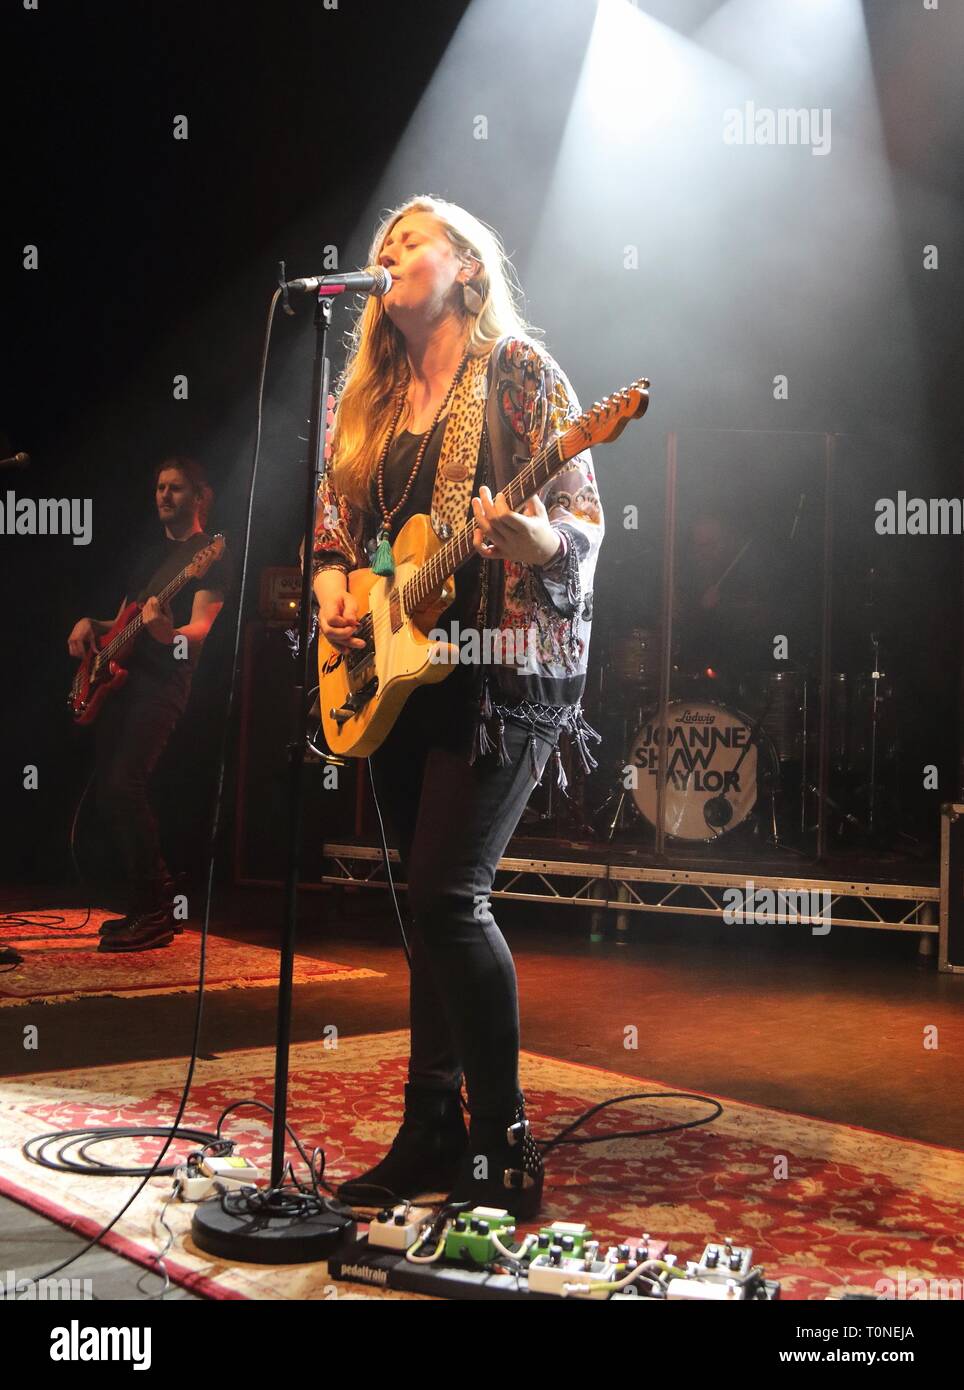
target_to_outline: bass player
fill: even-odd
[[[131,598],[141,602],[143,627],[124,662],[129,672],[126,682],[105,703],[96,725],[95,781],[97,805],[117,848],[127,891],[126,915],[102,924],[99,951],[111,953],[157,949],[169,945],[179,928],[173,916],[172,879],[161,855],[158,825],[147,796],[148,780],[174,729],[185,712],[201,650],[222,607],[229,584],[229,567],[224,555],[202,577],[187,584],[162,608],[156,595],[210,539],[203,528],[214,495],[198,462],[178,456],[165,459],[154,472],[155,502],[164,537],[143,554],[129,580],[118,618]],[[96,639],[113,627],[110,621],[80,618],[67,638],[70,655],[82,659]]]

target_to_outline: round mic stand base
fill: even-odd
[[[350,1209],[340,1202],[312,1194],[277,1190],[252,1189],[247,1191],[233,1191],[216,1198],[209,1198],[198,1205],[192,1221],[192,1238],[195,1245],[206,1253],[225,1260],[274,1265],[317,1262],[325,1259],[344,1242],[356,1237],[356,1225]]]

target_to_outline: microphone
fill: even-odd
[[[318,292],[326,296],[332,296],[343,293],[356,293],[383,296],[392,286],[392,277],[388,270],[380,266],[372,266],[364,271],[330,275],[319,277],[305,277],[285,282],[285,288],[290,291]]]
[[[24,468],[30,464],[30,457],[28,453],[21,451],[7,458],[0,460],[0,468]]]

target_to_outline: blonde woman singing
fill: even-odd
[[[519,1086],[519,1019],[515,965],[488,902],[496,867],[550,758],[561,787],[566,781],[558,745],[564,730],[588,768],[596,766],[586,740],[599,738],[582,717],[596,559],[605,527],[588,451],[573,459],[518,513],[509,510],[502,492],[528,460],[580,413],[576,398],[560,366],[526,333],[505,253],[492,230],[459,206],[421,196],[390,213],[375,232],[369,261],[390,269],[393,284],[383,298],[369,298],[357,322],[340,388],[329,469],[320,491],[313,559],[321,631],[337,648],[359,647],[358,611],[346,581],[351,569],[380,564],[402,525],[415,513],[428,513],[443,535],[445,520],[475,520],[474,556],[458,575],[455,600],[442,619],[448,631],[478,633],[477,664],[460,663],[443,681],[417,688],[371,762],[374,786],[396,840],[408,888],[411,915],[410,1054],[402,1125],[382,1162],[339,1188],[339,1197],[358,1205],[378,1205],[440,1189],[456,1202],[505,1207],[522,1219],[536,1213],[544,1175]],[[467,1133],[460,1096],[464,1077],[471,1123]],[[514,634],[513,642],[492,641],[492,633]]]

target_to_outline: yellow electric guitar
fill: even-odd
[[[436,535],[428,516],[420,513],[408,519],[392,546],[396,574],[391,578],[375,575],[370,568],[358,569],[349,574],[349,590],[357,599],[360,622],[353,636],[364,639],[365,648],[338,649],[318,635],[319,695],[323,731],[329,750],[337,756],[365,757],[381,745],[410,694],[420,685],[445,679],[458,661],[458,649],[428,637],[455,596],[454,575],[473,555],[474,519],[443,543]],[[640,379],[584,412],[525,466],[504,492],[507,505],[516,512],[574,457],[587,448],[616,440],[631,419],[642,417],[648,406],[648,379]]]

